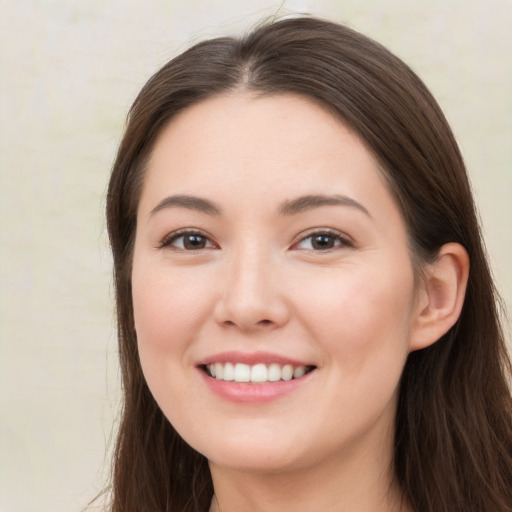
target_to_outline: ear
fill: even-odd
[[[426,266],[418,294],[416,320],[411,333],[410,351],[418,350],[431,345],[441,338],[456,322],[459,317],[463,305],[469,272],[469,258],[467,252],[459,243],[449,243],[442,246],[434,262]]]

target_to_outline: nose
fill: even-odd
[[[289,321],[290,315],[289,306],[285,298],[284,287],[276,264],[270,258],[253,251],[248,250],[227,262],[221,280],[219,299],[215,309],[215,318],[218,323],[226,327],[237,327],[241,330],[248,332],[255,332],[275,329],[284,325]]]

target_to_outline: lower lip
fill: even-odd
[[[260,383],[240,383],[232,381],[228,381],[218,380],[209,376],[203,370],[198,369],[208,388],[216,394],[225,399],[233,402],[242,403],[260,403],[269,402],[291,393],[307,383],[312,372],[308,373],[302,377],[287,381],[283,381]]]

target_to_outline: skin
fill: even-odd
[[[162,132],[150,158],[139,205],[132,278],[135,321],[142,367],[150,389],[165,415],[186,441],[209,459],[215,491],[211,510],[276,511],[408,511],[392,475],[393,435],[399,378],[409,351],[433,342],[457,315],[461,292],[437,293],[436,308],[429,308],[429,285],[415,279],[404,220],[388,189],[374,157],[356,135],[330,113],[307,99],[290,95],[257,97],[240,91],[204,101],[178,114]],[[260,351],[297,360],[316,367],[291,393],[263,403],[236,403],[212,392],[198,363],[225,350],[251,355]],[[311,194],[344,196],[346,203],[317,206],[283,215],[283,204]],[[446,249],[438,275],[457,285],[461,280],[461,251]],[[165,203],[165,198],[177,195],[195,196],[213,203],[219,212],[200,211],[183,202]],[[199,249],[189,249],[182,230],[200,237]],[[310,236],[326,232],[328,249],[320,250]],[[441,313],[432,317],[443,306],[450,311],[450,319],[440,326]],[[450,287],[432,286],[437,291]]]

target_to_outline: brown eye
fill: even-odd
[[[327,251],[333,249],[339,249],[349,247],[353,247],[353,243],[342,235],[336,232],[325,232],[319,231],[308,236],[299,241],[292,249],[298,250],[296,249],[319,251]]]
[[[311,237],[311,245],[313,249],[318,250],[323,250],[330,249],[334,247],[336,242],[336,238],[334,236],[326,234],[318,234],[320,235],[315,235]]]
[[[185,249],[189,250],[193,250],[202,249],[206,247],[207,241],[206,237],[196,234],[192,234],[183,236],[183,245]]]
[[[162,242],[161,247],[167,247],[178,250],[189,251],[194,251],[213,248],[215,247],[208,237],[198,232],[184,232],[173,236]]]

